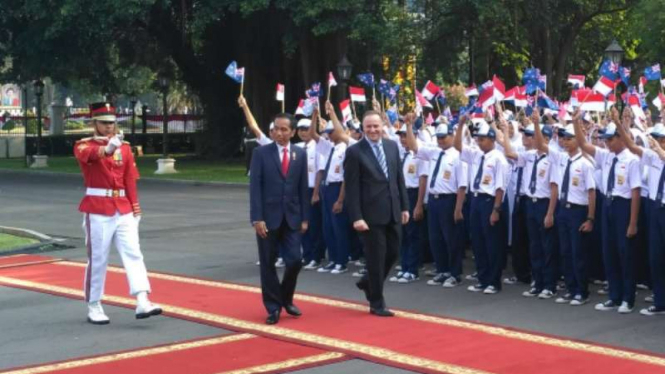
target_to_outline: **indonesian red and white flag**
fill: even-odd
[[[579,88],[581,89],[573,90],[571,93],[571,98],[570,103],[572,107],[579,107],[588,95],[592,94],[594,92],[590,89],[584,88]]]
[[[496,99],[494,95],[494,90],[492,87],[485,89],[480,95],[478,99],[478,100],[484,112],[487,108],[492,106],[496,101]]]
[[[597,83],[594,85],[593,90],[602,94],[606,96],[613,91],[616,85],[616,82],[604,76],[601,76]]]
[[[572,74],[568,76],[567,82],[572,84],[574,88],[583,88],[585,84],[585,76],[583,75],[572,75]]]
[[[518,87],[515,93],[515,97],[514,102],[515,107],[521,107],[523,108],[527,107],[528,103],[527,96],[525,92]]]
[[[630,106],[632,111],[637,119],[644,120],[646,120],[646,115],[643,110],[640,101],[639,97],[637,95],[633,94],[628,97],[628,103]]]
[[[434,119],[431,112],[430,112],[425,120],[425,122],[427,125],[431,125],[434,121]]]
[[[601,93],[590,93],[580,97],[578,92],[578,100],[580,104],[580,109],[584,111],[591,112],[589,111],[596,112],[601,112],[605,111],[605,96]]]
[[[436,95],[440,93],[440,87],[439,87],[432,82],[428,80],[425,85],[425,86],[422,91],[422,96],[426,98],[428,100],[432,100]]]
[[[350,86],[349,90],[350,92],[350,97],[351,101],[356,102],[366,102],[366,99],[365,92],[364,88],[358,87]]]
[[[465,92],[465,96],[467,97],[474,96],[478,96],[478,91],[474,83],[471,86],[466,88]]]
[[[614,95],[609,95],[607,98],[607,109],[611,108],[612,106],[616,104],[616,96]]]
[[[518,87],[514,87],[506,91],[504,97],[502,101],[511,101],[515,100],[515,95],[518,89]]]
[[[645,76],[641,76],[639,80],[638,87],[638,92],[642,94],[644,93],[644,88],[647,83],[648,82],[646,77]]]
[[[493,90],[494,98],[497,100],[495,101],[499,101],[503,100],[506,94],[505,84],[495,75],[494,75],[492,80],[493,86]]]
[[[332,87],[337,86],[337,83],[332,72],[329,72],[328,81],[328,87]]]
[[[572,120],[570,113],[571,106],[569,102],[564,102],[559,104],[558,118],[561,123],[565,123],[565,121],[568,121]]]
[[[347,123],[349,121],[353,119],[352,111],[351,106],[352,105],[350,99],[347,99],[339,103],[341,112],[342,113],[343,123]]]
[[[428,108],[432,109],[433,108],[430,102],[424,98],[422,94],[416,89],[415,91],[416,101],[416,115],[420,115],[421,112],[422,114],[423,108]]]
[[[659,109],[657,110],[662,110],[665,104],[665,95],[662,93],[658,93],[658,94],[655,99],[651,102]]]
[[[284,94],[285,88],[283,84],[279,84],[278,82],[276,89],[276,100],[279,101],[284,101]]]
[[[295,112],[295,115],[305,115],[304,110],[305,103],[303,99],[300,99],[299,102],[298,106]]]

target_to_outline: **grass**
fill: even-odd
[[[202,159],[186,155],[171,155],[177,160],[175,166],[178,173],[174,174],[159,175],[153,174],[157,169],[157,159],[161,158],[161,155],[146,155],[137,158],[136,163],[142,178],[171,179],[187,180],[209,182],[248,183],[248,178],[245,171],[245,165],[243,161],[214,161]],[[29,170],[37,173],[43,171],[70,173],[81,173],[75,157],[49,157],[48,161],[49,167],[44,169],[26,169],[24,159],[0,159],[0,169],[21,170]]]
[[[24,246],[39,242],[36,240],[27,238],[19,237],[7,234],[0,233],[0,253],[4,252]]]

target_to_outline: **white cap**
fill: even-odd
[[[274,122],[271,122],[269,126],[269,130],[271,131],[274,130],[275,124],[274,126]]]
[[[575,130],[574,125],[570,124],[563,128],[563,135],[567,137],[574,137],[575,135]]]
[[[665,137],[665,125],[662,123],[656,123],[654,127],[651,127],[648,131],[649,135],[653,137],[658,138]]]
[[[483,122],[479,124],[478,128],[474,135],[474,136],[479,137],[488,137],[492,139],[496,139],[496,135],[495,132],[487,122],[483,120]]]
[[[347,123],[351,129],[356,130],[356,131],[360,129],[360,123],[359,121],[351,120],[349,121],[347,121]]]
[[[307,118],[302,118],[297,122],[297,126],[296,126],[298,129],[303,128],[309,128],[311,125],[311,120]]]
[[[599,137],[605,139],[607,139],[617,135],[617,128],[615,123],[611,122],[603,129],[599,130]]]
[[[334,129],[334,127],[333,122],[329,120],[326,125],[325,130],[324,128],[324,133],[332,133]]]
[[[453,126],[449,126],[448,124],[441,124],[436,127],[435,133],[436,137],[441,137],[448,136],[453,134]]]
[[[407,128],[406,124],[404,124],[395,132],[398,134],[406,134],[407,130]]]

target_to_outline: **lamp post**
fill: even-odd
[[[154,173],[159,174],[166,174],[175,173],[176,171],[174,167],[176,159],[168,158],[168,106],[167,99],[169,88],[169,78],[164,74],[160,74],[158,81],[159,87],[162,91],[163,117],[163,147],[162,158],[157,160],[158,166],[158,170]]]
[[[44,93],[44,83],[40,80],[34,81],[34,90],[37,100],[36,112],[37,118],[37,139],[36,148],[37,146],[36,154],[33,158],[32,168],[43,168],[48,166],[47,161],[48,157],[45,155],[41,155],[41,148],[42,126],[42,115],[41,100]]]
[[[624,51],[615,39],[614,39],[606,49],[605,48],[604,55],[606,59],[608,59],[618,66],[621,64],[624,53]],[[624,104],[622,100],[619,100],[620,110],[623,111]],[[618,89],[614,91],[619,95]],[[621,98],[620,94],[618,98]]]
[[[23,99],[22,97],[23,117],[24,141],[24,146],[25,166],[28,167],[30,166],[27,148],[28,120],[27,116],[28,106],[28,83],[23,83],[21,89],[22,87],[22,91]]]
[[[137,100],[136,95],[133,94],[130,99],[131,113],[132,117],[131,118],[131,139],[133,144],[136,144],[135,133],[135,117],[136,119],[135,113],[135,109],[137,102]]]
[[[341,83],[340,88],[342,93],[341,94],[340,101],[345,97],[347,90],[347,82],[351,76],[353,66],[348,60],[346,54],[345,54],[337,65],[337,72],[339,79],[340,77]]]

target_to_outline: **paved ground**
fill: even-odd
[[[141,222],[141,243],[149,269],[235,282],[259,284],[255,238],[248,221],[248,193],[246,187],[200,186],[143,181],[139,185],[144,216]],[[526,299],[520,295],[526,286],[508,286],[498,295],[480,295],[467,292],[464,287],[451,290],[428,286],[422,281],[408,285],[387,284],[386,295],[389,306],[508,326],[613,345],[664,353],[665,319],[644,317],[635,312],[630,315],[595,312],[592,304],[604,300],[593,292],[591,303],[582,307],[556,305],[551,301]],[[114,328],[118,338],[109,339],[105,336],[85,335],[89,327],[82,323],[85,317],[81,306],[66,300],[14,290],[0,289],[0,369],[26,362],[35,363],[116,350],[119,346],[108,344],[106,340],[118,341],[132,325],[129,320],[123,326],[123,310],[118,309],[119,322]],[[54,253],[62,258],[85,259],[82,243],[81,215],[75,209],[83,192],[81,178],[68,176],[52,176],[0,172],[0,225],[28,228],[62,238],[77,248]],[[300,291],[360,301],[364,299],[353,285],[354,278],[347,274],[337,276],[303,271],[298,287]],[[154,344],[218,334],[221,330],[186,322],[163,319],[158,332],[152,330],[152,325],[141,330],[145,340],[133,340],[136,346]],[[78,329],[78,339],[63,340],[58,350],[53,350],[47,342],[32,342],[27,347],[50,354],[27,357],[21,340],[12,337],[43,334],[53,337],[69,336],[59,326],[62,320]],[[360,361],[351,361],[306,371],[310,373],[360,372],[395,373],[399,371]],[[46,318],[41,304],[64,306]],[[646,294],[643,290],[638,297],[637,310],[645,305],[641,300]],[[17,356],[13,364],[5,364],[5,357],[12,357]],[[43,328],[39,329],[28,322],[36,319]],[[22,309],[20,313],[11,313],[14,306]],[[4,326],[13,326],[8,337]],[[21,330],[21,321],[29,332]],[[112,262],[120,263],[115,255]]]

